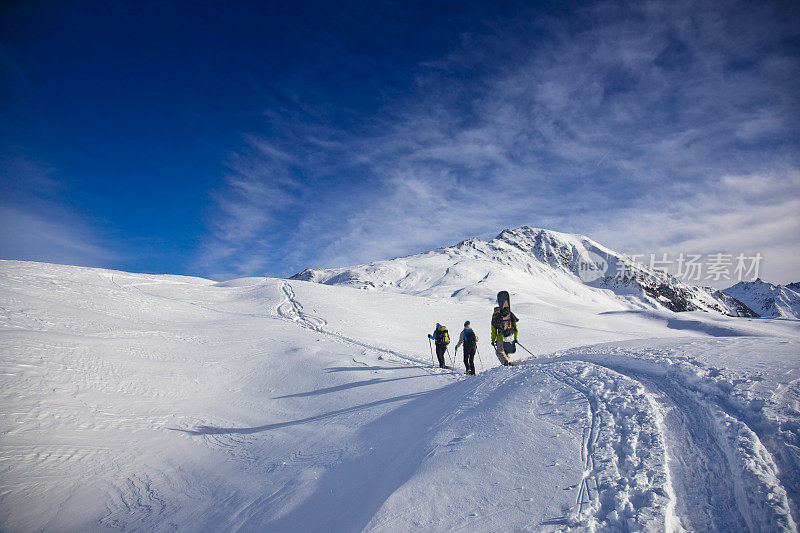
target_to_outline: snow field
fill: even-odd
[[[523,344],[536,354],[515,367],[499,367],[488,343],[492,302],[483,288],[465,290],[455,297],[412,295],[262,278],[216,283],[206,280],[5,261],[0,266],[0,529],[7,531],[50,530],[217,530],[354,531],[639,530],[796,531],[800,446],[800,328],[787,321],[733,319],[701,313],[675,314],[559,297],[511,293]],[[426,336],[438,320],[448,326],[454,341],[468,318],[481,339],[477,376],[432,367]]]

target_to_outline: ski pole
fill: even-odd
[[[484,370],[484,366],[482,363],[481,357],[480,356],[480,352],[479,348],[476,347],[476,349],[479,360],[481,367],[482,372]]]
[[[451,365],[454,370],[455,370],[455,364],[453,355],[449,352],[449,348],[446,348],[446,349],[451,361]]]
[[[535,357],[536,357],[535,355],[517,341],[516,344],[523,348],[523,349],[531,355]]]
[[[431,361],[433,366],[435,366],[434,359],[433,350],[431,340],[429,336],[429,346],[431,354]]]

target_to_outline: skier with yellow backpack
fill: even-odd
[[[445,361],[444,355],[450,340],[448,331],[446,327],[438,323],[432,335],[428,335],[429,340],[433,340],[435,342],[436,354],[440,368],[447,368]]]

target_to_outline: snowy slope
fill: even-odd
[[[581,530],[796,530],[800,474],[800,322],[733,318],[711,313],[629,308],[614,296],[591,290],[594,300],[579,301],[570,293],[555,290],[548,305],[541,304],[542,295],[520,292],[515,301],[523,344],[537,355],[514,367],[499,367],[487,343],[491,305],[482,294],[496,287],[467,286],[453,299],[263,278],[217,283],[196,278],[160,276],[0,260],[0,458],[0,531],[98,530],[448,531]],[[437,320],[455,327],[470,318],[481,340],[478,377],[431,368],[427,334]]]
[[[743,302],[762,316],[775,318],[794,319],[800,319],[800,283],[796,282],[788,285],[776,285],[758,279],[752,282],[740,282],[724,290],[725,293]]]
[[[704,310],[735,316],[754,317],[755,313],[734,299],[717,292],[684,284],[666,274],[634,262],[626,256],[613,251],[584,236],[526,227],[504,231],[489,242],[471,239],[453,246],[415,255],[351,267],[332,269],[308,269],[295,275],[294,279],[369,289],[374,288],[428,296],[452,296],[457,298],[479,295],[490,301],[494,299],[493,289],[497,286],[509,287],[514,291],[540,295],[540,301],[547,302],[565,297],[575,305],[602,304],[608,309],[635,308],[664,308],[674,311]],[[607,268],[595,276],[585,270],[586,265],[602,264]]]

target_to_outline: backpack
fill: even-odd
[[[518,320],[516,316],[512,313],[510,311],[507,317],[501,317],[502,331],[504,337],[514,334],[517,329],[516,324]]]
[[[471,348],[475,346],[477,341],[475,333],[472,329],[466,329],[464,337],[464,346]]]
[[[511,311],[506,317],[502,317],[500,311],[498,310],[493,314],[492,321],[492,325],[497,330],[499,330],[504,337],[512,335],[516,330],[516,323],[518,319]]]
[[[436,344],[449,344],[450,340],[447,328],[444,326],[440,326],[436,331]]]

